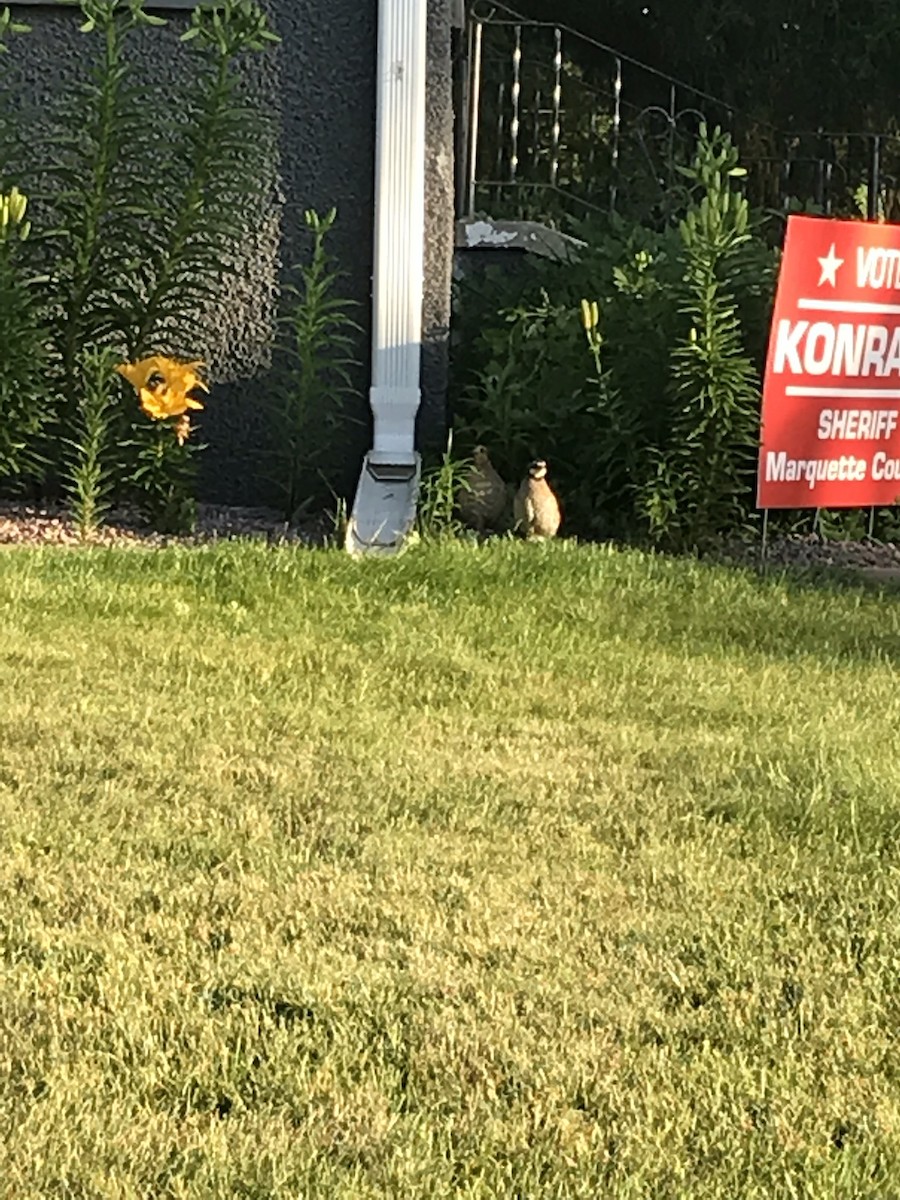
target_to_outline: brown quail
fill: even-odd
[[[516,494],[514,502],[514,514],[516,529],[526,537],[531,539],[555,537],[560,525],[561,515],[559,502],[546,480],[547,464],[542,460],[536,460],[530,464],[527,475]]]
[[[507,503],[507,489],[501,477],[491,463],[488,453],[484,446],[478,445],[473,452],[473,462],[463,479],[456,499],[461,519],[479,532],[483,532],[485,526],[494,526],[502,516]]]

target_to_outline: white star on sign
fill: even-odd
[[[844,260],[837,257],[835,251],[835,243],[832,243],[827,256],[818,258],[821,268],[821,274],[817,285],[820,286],[827,281],[832,287],[836,286],[836,277],[837,269],[843,264]]]

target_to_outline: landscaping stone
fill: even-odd
[[[53,545],[78,545],[85,541],[101,546],[161,546],[175,544],[202,544],[224,539],[249,538],[270,542],[315,545],[323,544],[333,532],[331,518],[325,513],[300,523],[287,523],[276,510],[265,508],[199,505],[196,529],[191,535],[164,535],[149,527],[135,510],[118,509],[110,513],[99,529],[87,539],[83,539],[66,510],[5,501],[0,506],[0,544]]]
[[[334,519],[327,513],[314,514],[300,522],[285,522],[279,511],[268,508],[200,504],[195,532],[188,535],[161,534],[148,526],[134,509],[116,509],[87,541],[91,545],[149,547],[179,544],[196,545],[238,538],[260,539],[269,543],[321,546],[335,537]],[[771,537],[764,562],[769,570],[858,572],[871,580],[893,584],[900,582],[900,543],[867,538],[855,541],[828,540],[817,534]],[[10,501],[0,503],[0,544],[73,546],[84,542],[66,510]],[[706,557],[745,566],[762,566],[759,540],[731,540]]]
[[[765,565],[768,569],[785,569],[797,571],[835,570],[840,572],[858,571],[870,577],[885,580],[900,578],[900,543],[880,541],[874,538],[864,538],[860,540],[829,540],[816,533],[803,535],[782,535],[770,539],[763,560],[759,541],[731,541],[723,547],[721,557],[728,561],[757,566]]]

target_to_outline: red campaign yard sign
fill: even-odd
[[[788,221],[769,342],[762,402],[762,432],[758,479],[759,508],[849,507],[886,506],[900,500],[900,226],[792,215]]]

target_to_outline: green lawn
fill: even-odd
[[[0,554],[0,1197],[7,1198],[560,1198],[895,1200],[900,1194],[900,690],[900,607],[894,599],[601,548],[503,544],[420,548],[397,560],[356,563],[339,553],[232,545],[158,551],[8,550]]]

